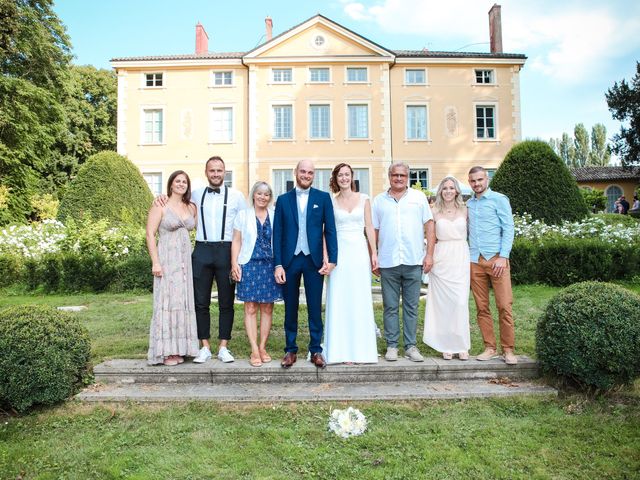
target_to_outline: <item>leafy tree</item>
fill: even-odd
[[[565,220],[580,220],[588,214],[586,205],[580,193],[576,182],[565,165],[546,142],[538,140],[528,140],[515,145],[509,152],[495,174],[491,182],[491,188],[508,196],[514,212],[520,214],[529,213],[535,219],[543,220],[547,223],[557,224]],[[532,185],[532,178],[539,179],[536,183]]]
[[[64,128],[64,112],[61,106],[62,93],[68,78],[68,67],[71,57],[69,40],[62,24],[52,9],[53,0],[0,0],[0,187],[5,187],[10,192],[6,208],[0,210],[0,224],[24,221],[31,212],[30,198],[38,188],[40,173],[51,160],[51,149]]]
[[[92,155],[102,150],[116,150],[116,138],[117,86],[115,74],[111,70],[97,69],[92,66],[70,66],[69,77],[62,100],[66,115],[65,122],[66,127],[57,140],[53,158],[42,175],[45,180],[44,190],[53,191],[67,184],[71,177],[77,173],[77,169]]]
[[[614,135],[613,140],[612,151],[620,157],[623,166],[631,166],[640,165],[640,62],[636,62],[636,74],[631,81],[631,83],[627,83],[623,78],[620,83],[615,82],[613,87],[608,90],[605,95],[608,105],[614,119],[623,122],[628,122],[628,126],[622,125],[618,134]]]
[[[558,144],[559,155],[563,161],[567,166],[571,167],[575,166],[576,153],[574,144],[572,140],[567,133],[563,133],[561,139]]]
[[[598,123],[592,127],[591,138],[591,148],[587,165],[602,166],[606,166],[609,164],[611,155],[610,149],[607,144],[606,127],[602,124]]]
[[[153,198],[148,186],[137,167],[129,160],[115,152],[109,151],[104,151],[91,156],[85,164],[81,166],[76,177],[72,180],[60,204],[58,212],[58,219],[64,222],[68,219],[81,220],[88,218],[96,220],[106,219],[113,223],[122,223],[142,225],[146,223],[148,210]]]
[[[589,134],[583,123],[580,123],[575,126],[574,131],[575,159],[574,166],[581,167],[585,166],[588,162],[590,150]]]

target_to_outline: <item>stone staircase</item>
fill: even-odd
[[[177,366],[148,366],[145,360],[109,360],[94,367],[96,383],[78,394],[77,398],[84,401],[222,401],[245,402],[382,400],[397,400],[490,397],[518,395],[556,395],[556,390],[536,381],[539,376],[537,362],[525,356],[520,356],[518,365],[506,365],[500,358],[480,363],[473,357],[467,361],[426,358],[425,362],[415,363],[402,358],[395,362],[388,362],[381,358],[378,364],[354,365],[330,365],[325,369],[318,369],[302,358],[289,370],[281,369],[278,359],[257,368],[250,366],[247,360],[241,358],[228,365],[214,359],[202,365],[186,362]]]

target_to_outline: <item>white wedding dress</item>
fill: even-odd
[[[467,226],[465,217],[457,217],[453,221],[445,218],[438,219],[435,224],[437,241],[434,253],[434,264],[429,274],[429,282],[425,313],[425,325],[423,341],[432,348],[439,352],[453,353],[466,352],[470,349],[469,312],[468,308],[470,283],[470,260],[469,249],[467,241]]]
[[[329,276],[326,301],[325,322],[324,351],[327,363],[341,363],[345,362],[362,363],[377,363],[378,357],[376,339],[376,326],[374,318],[371,288],[371,267],[367,242],[364,232],[364,212],[365,202],[369,197],[360,193],[360,202],[351,212],[342,209],[334,202],[334,211],[337,231],[338,251],[338,259],[336,267]]]

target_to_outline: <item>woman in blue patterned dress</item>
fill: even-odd
[[[269,207],[273,199],[272,188],[265,182],[259,181],[251,188],[250,199],[251,207],[238,213],[235,220],[231,254],[232,262],[231,276],[237,282],[237,298],[244,302],[244,321],[247,334],[251,346],[250,365],[257,367],[272,360],[266,350],[266,346],[271,327],[274,302],[282,299],[282,287],[275,282],[272,242],[273,222],[273,209]],[[258,342],[257,315],[260,310],[260,337]]]

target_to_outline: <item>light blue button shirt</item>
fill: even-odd
[[[509,198],[488,188],[479,199],[475,195],[467,202],[469,223],[469,244],[471,261],[477,264],[480,254],[487,260],[497,254],[504,258],[509,258],[514,238],[514,223]]]

